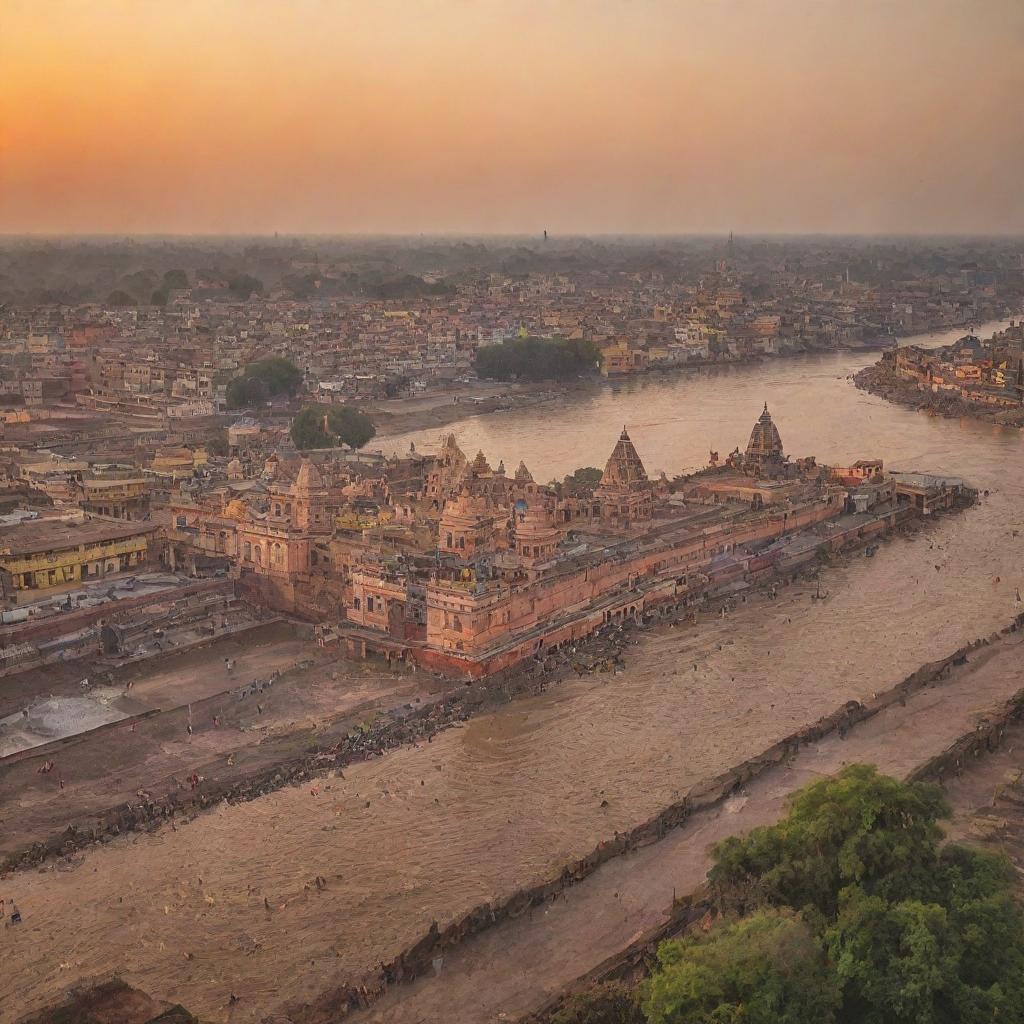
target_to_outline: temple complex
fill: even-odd
[[[911,512],[912,502],[874,460],[836,471],[817,464],[813,457],[790,460],[766,405],[745,448],[691,476],[651,481],[625,427],[615,443],[599,481],[591,488],[540,483],[522,462],[511,476],[480,452],[470,459],[450,434],[435,455],[411,451],[393,458],[328,452],[297,458],[271,458],[247,472],[233,460],[226,479],[213,485],[184,487],[170,506],[165,557],[171,567],[201,574],[219,567],[236,578],[240,593],[255,604],[322,624],[350,655],[408,659],[444,672],[485,675],[586,636],[609,621],[699,601],[742,578],[793,563],[790,539],[800,533],[800,550],[815,553],[889,527]]]

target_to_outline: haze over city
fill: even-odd
[[[1024,1024],[1024,121],[1024,2],[1002,0],[0,0],[0,1024]]]
[[[223,0],[165,3],[5,0],[0,35],[0,233],[541,233],[1011,233],[1024,231],[1024,195],[1018,185],[1024,152],[1020,99],[1024,93],[1024,7],[1016,0],[917,0],[700,2],[696,0],[569,0],[546,2],[355,0]]]

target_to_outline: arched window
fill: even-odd
[[[279,503],[275,503],[275,516],[281,517],[282,513],[282,507]]]
[[[282,559],[282,551],[280,543],[274,543],[272,548],[271,555],[272,561],[279,564]]]
[[[252,546],[249,541],[245,541],[243,545],[243,556],[245,560],[251,560],[252,556]]]

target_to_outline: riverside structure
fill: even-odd
[[[973,492],[960,478],[886,474],[881,460],[861,460],[848,467],[826,467],[810,457],[791,460],[766,405],[745,447],[689,476],[651,479],[625,427],[596,485],[538,483],[522,462],[514,474],[490,466],[482,452],[470,461],[450,435],[437,455],[408,454],[380,462],[304,457],[295,468],[271,459],[256,479],[246,479],[240,462],[230,468],[236,485],[191,494],[173,505],[167,557],[176,566],[212,555],[224,558],[249,601],[316,621],[321,645],[341,645],[350,656],[407,660],[450,675],[485,676],[577,642],[608,623],[657,614],[739,591],[771,573],[791,573],[818,555],[884,532],[915,516],[971,500]]]

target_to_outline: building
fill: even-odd
[[[59,520],[34,520],[0,529],[0,592],[6,600],[23,591],[42,591],[66,585],[101,579],[108,575],[139,567],[150,559],[157,525],[147,523],[121,523],[87,518],[82,522]]]

